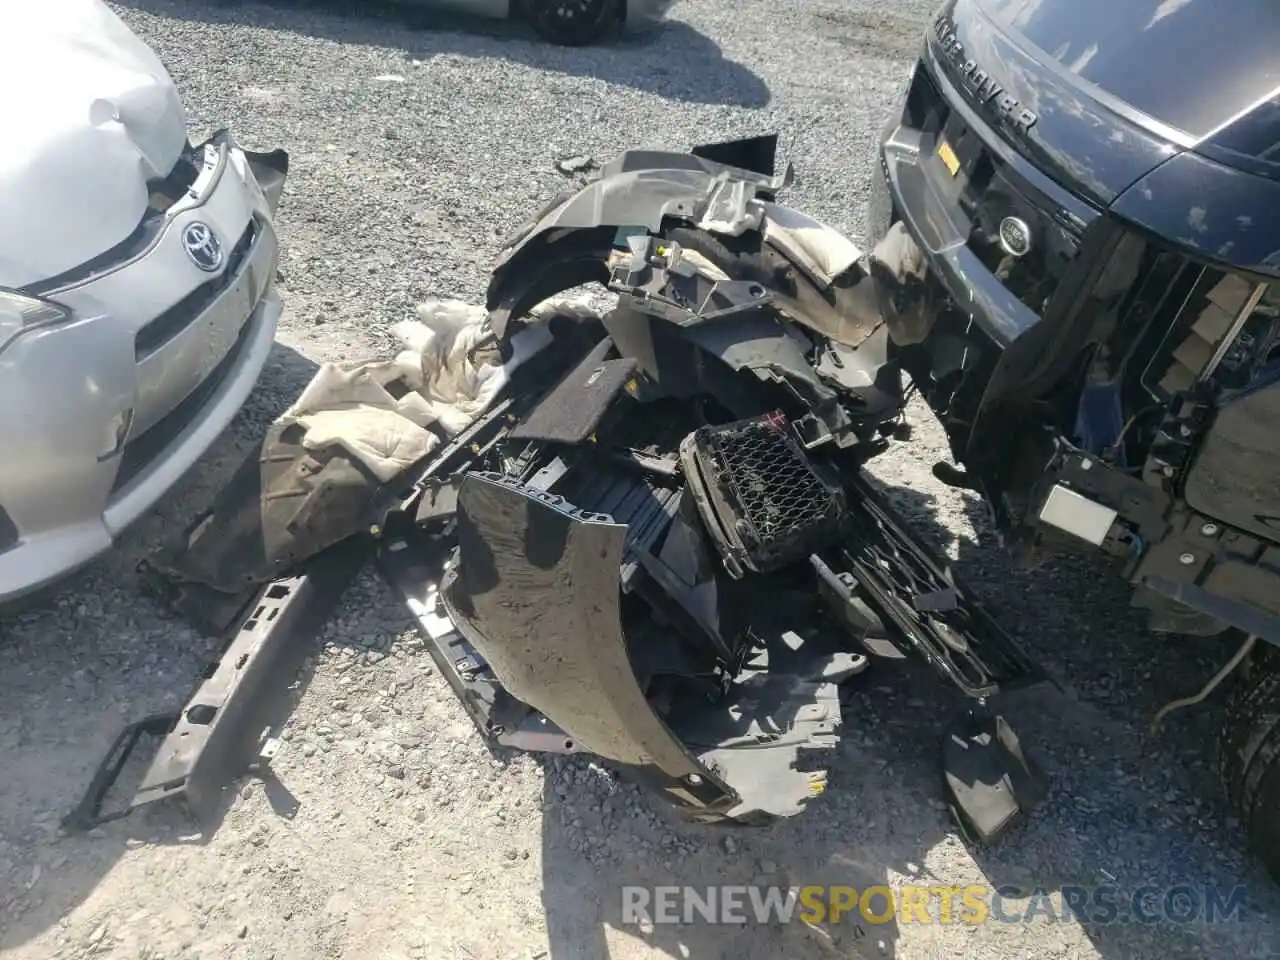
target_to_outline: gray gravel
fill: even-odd
[[[927,469],[944,451],[936,426],[919,411],[916,443],[877,465],[876,474],[1007,623],[1065,682],[1067,694],[1028,693],[1015,716],[1055,779],[1052,796],[1028,828],[976,858],[958,842],[937,799],[936,732],[957,701],[924,669],[866,674],[852,698],[828,796],[805,816],[768,832],[723,835],[670,824],[645,798],[587,763],[489,756],[384,587],[370,577],[354,587],[307,668],[276,767],[282,786],[244,785],[214,838],[201,844],[171,811],[157,810],[82,838],[63,837],[56,826],[122,723],[181,700],[211,646],[136,594],[133,566],[146,547],[202,504],[259,429],[293,397],[319,361],[376,354],[389,342],[388,328],[427,296],[479,298],[496,242],[562,184],[552,161],[570,153],[606,157],[637,143],[678,146],[728,135],[780,129],[801,174],[789,200],[858,237],[873,134],[893,103],[933,3],[817,0],[685,0],[661,35],[602,50],[556,50],[504,26],[445,21],[421,31],[392,16],[349,17],[312,6],[133,0],[121,12],[171,67],[200,131],[228,122],[249,145],[288,147],[295,161],[281,219],[286,314],[274,362],[249,408],[193,477],[112,555],[38,609],[0,627],[0,952],[17,960],[57,957],[493,958],[790,957],[815,956],[1149,958],[1280,956],[1277,895],[1243,854],[1239,827],[1222,810],[1211,767],[1218,696],[1205,710],[1179,715],[1160,739],[1144,732],[1155,705],[1199,686],[1223,650],[1144,634],[1119,589],[1085,566],[1060,565],[1034,576],[1014,576],[987,538],[976,504],[935,484]],[[896,923],[803,935],[800,928],[620,927],[620,884],[764,881],[1016,885],[1053,891],[1065,884],[1247,885],[1250,902],[1242,923],[1084,926],[1074,921],[949,926]],[[282,787],[301,802],[292,819],[280,811]]]

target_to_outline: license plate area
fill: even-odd
[[[261,296],[261,281],[250,264],[209,306],[205,314],[190,329],[203,348],[192,357],[198,361],[193,373],[197,380],[203,380],[231,349]]]
[[[962,165],[957,154],[946,139],[940,137],[935,151],[949,175],[953,178],[959,174]]]
[[[253,248],[249,247],[220,277],[204,286],[168,312],[164,339],[137,362],[137,388],[134,429],[139,433],[164,417],[202,384],[229,353],[252,315],[271,277],[263,262],[254,263]]]
[[[989,182],[994,171],[994,166],[987,150],[977,134],[964,121],[960,115],[952,112],[946,120],[937,138],[934,152],[942,171],[944,180],[953,183],[956,198],[972,213],[971,206]]]

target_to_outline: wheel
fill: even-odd
[[[544,38],[556,44],[568,46],[580,46],[595,43],[622,21],[622,0],[526,0],[526,14],[536,31]]]
[[[1220,771],[1229,802],[1241,820],[1252,848],[1276,882],[1280,884],[1280,651],[1263,643],[1263,648],[1250,660],[1227,705],[1220,741]]]

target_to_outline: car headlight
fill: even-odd
[[[68,310],[54,303],[24,294],[0,289],[0,352],[15,338],[31,329],[65,321],[72,316]]]

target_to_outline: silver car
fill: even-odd
[[[476,15],[497,18],[515,17],[526,20],[547,40],[563,45],[583,45],[597,42],[622,25],[630,28],[650,26],[661,21],[675,0],[406,0],[419,5],[449,8]]]
[[[247,154],[225,132],[198,146],[189,145],[184,111],[174,84],[158,58],[99,0],[63,0],[56,4],[11,4],[0,15],[0,33],[22,39],[0,63],[0,86],[24,94],[6,98],[5,136],[0,139],[0,605],[56,580],[107,550],[121,531],[147,511],[206,451],[250,395],[272,347],[281,304],[273,289],[278,249],[272,217],[288,170],[286,153]]]

